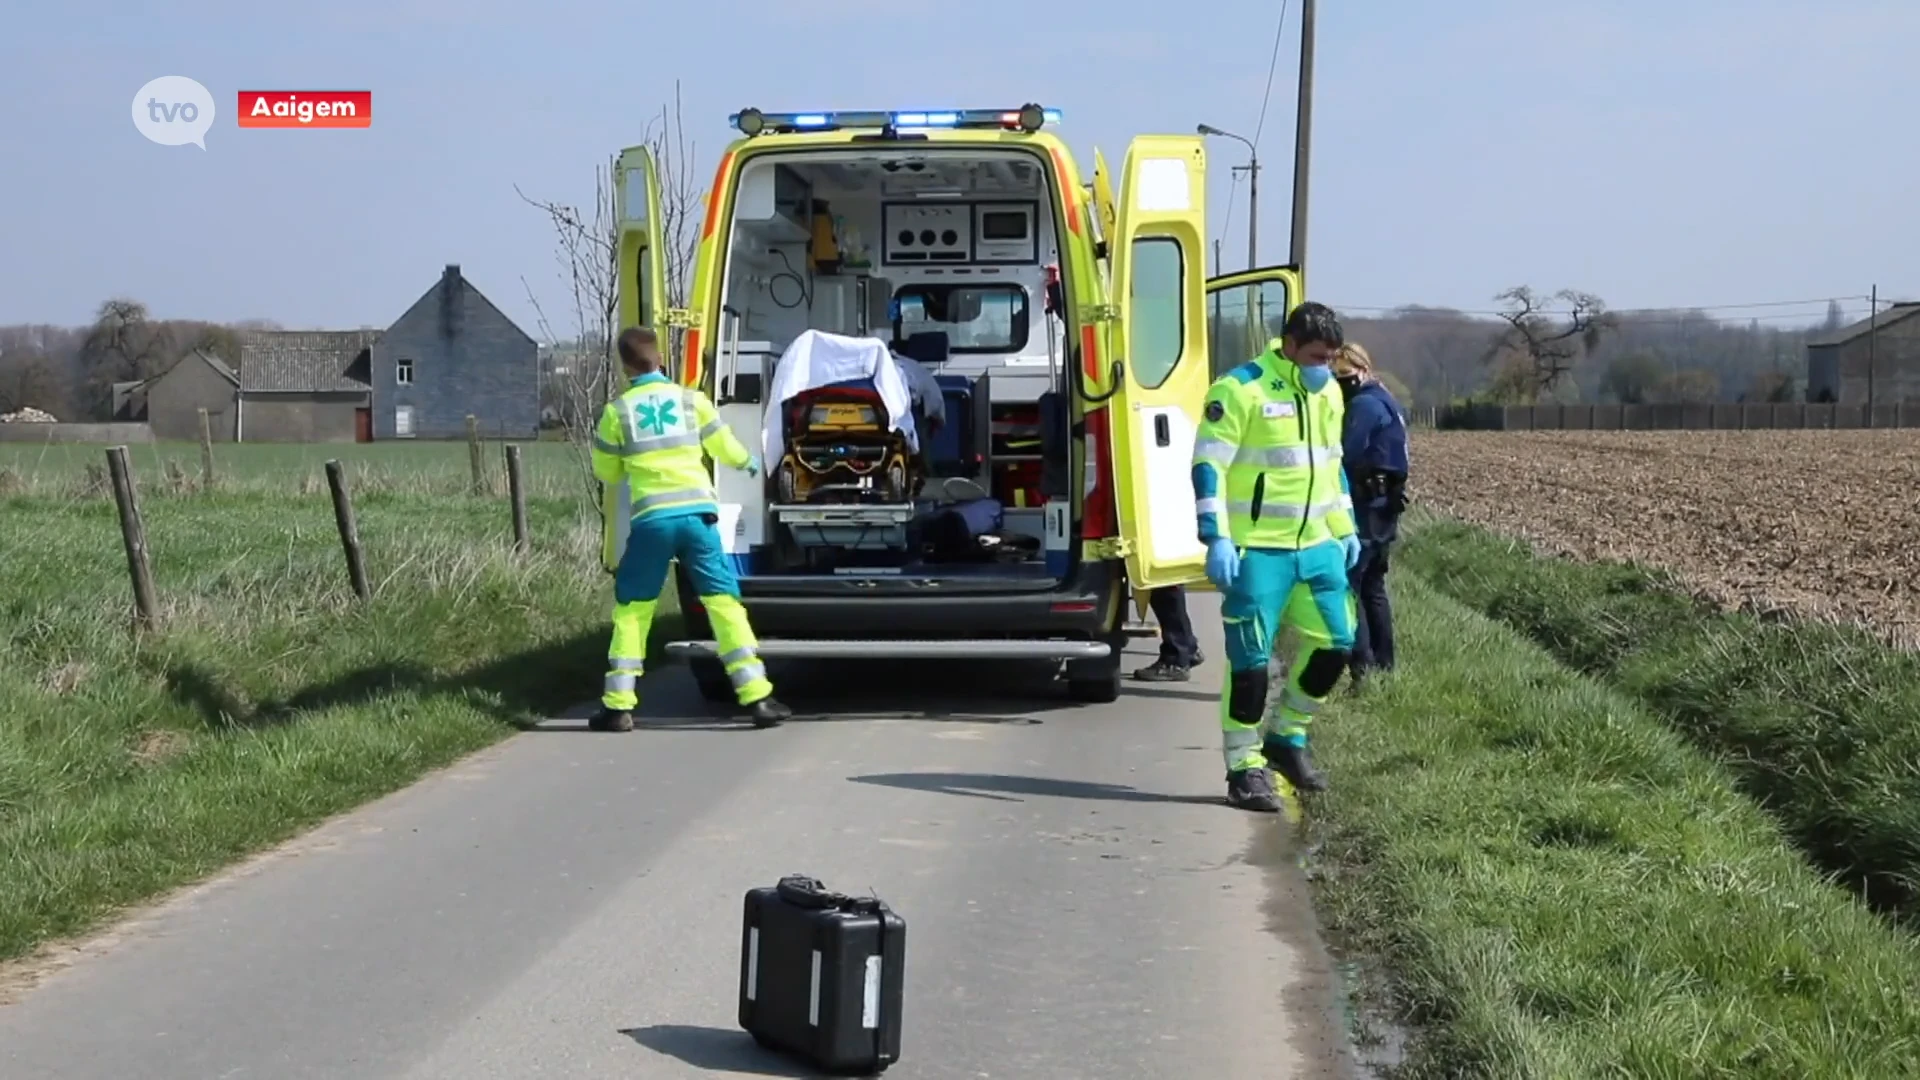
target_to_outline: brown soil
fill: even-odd
[[[1920,430],[1873,431],[1681,432],[1422,432],[1414,435],[1412,490],[1422,506],[1532,542],[1538,549],[1579,558],[1624,560],[1671,571],[1690,587],[1730,607],[1868,624],[1907,648],[1920,644]]]

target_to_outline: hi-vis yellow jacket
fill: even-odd
[[[707,455],[731,467],[745,469],[753,459],[749,451],[720,419],[711,401],[697,389],[682,387],[657,372],[634,379],[629,389],[607,404],[598,423],[591,454],[594,473],[612,495],[621,479],[628,480],[632,518],[719,512],[711,476],[705,461]]]
[[[1269,351],[1218,379],[1209,390],[1194,449],[1193,474],[1200,539],[1205,543],[1226,535],[1240,548],[1302,549],[1355,533],[1352,505],[1341,460],[1344,403],[1337,385],[1331,381],[1318,392],[1306,390],[1292,361],[1284,357],[1278,340],[1271,342]]]

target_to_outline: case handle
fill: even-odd
[[[816,910],[835,909],[857,914],[875,914],[886,910],[884,902],[874,897],[853,897],[829,890],[820,880],[806,875],[787,875],[780,879],[776,887],[777,894],[782,901],[798,907]]]

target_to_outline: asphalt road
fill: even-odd
[[[909,923],[903,1058],[886,1075],[907,1078],[1343,1077],[1353,1075],[1328,960],[1316,936],[1287,823],[1225,808],[1214,715],[1221,653],[1216,605],[1196,595],[1194,612],[1208,659],[1198,682],[1166,688],[1133,684],[1117,705],[1075,706],[1042,679],[1010,688],[1005,673],[951,665],[889,665],[880,684],[853,667],[814,668],[782,687],[802,718],[766,733],[720,718],[697,700],[683,669],[657,674],[642,709],[658,718],[630,735],[591,734],[565,718],[518,737],[152,910],[72,953],[70,963],[0,1010],[0,1075],[13,1080],[434,1080],[811,1075],[757,1048],[736,1024],[742,893],[791,873],[808,873],[845,892],[878,891]],[[1138,641],[1128,669],[1150,660],[1152,641]]]

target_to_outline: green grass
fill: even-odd
[[[352,490],[428,495],[462,495],[470,491],[472,476],[468,445],[458,442],[388,442],[361,444],[215,444],[215,490],[267,494],[325,493],[324,464],[332,458],[342,461]],[[52,497],[89,497],[105,488],[105,447],[89,444],[0,444],[0,495],[31,494]],[[585,455],[568,442],[542,440],[521,443],[528,498],[579,498],[587,491]],[[146,491],[183,493],[201,488],[202,460],[198,443],[161,442],[128,445],[128,457]],[[490,441],[483,444],[483,470],[493,492],[505,493],[504,443]]]
[[[169,495],[142,473],[142,500],[161,611],[159,627],[136,642],[130,632],[131,592],[112,499],[100,494],[0,497],[0,550],[7,588],[0,590],[0,959],[22,955],[42,941],[83,931],[124,906],[196,878],[507,735],[533,716],[596,696],[603,666],[608,585],[597,569],[597,534],[573,498],[535,498],[528,506],[535,551],[525,559],[514,556],[506,499],[394,492],[370,483],[355,501],[375,597],[364,604],[352,598],[325,488],[298,494],[310,463],[336,450],[228,449],[235,490]],[[461,478],[465,449],[420,448],[373,459],[397,474]],[[656,627],[657,639],[676,629],[671,614]],[[546,478],[559,491],[568,477]]]
[[[1348,948],[1383,959],[1418,1037],[1403,1074],[1411,1077],[1568,1080],[1584,1078],[1787,1080],[1908,1077],[1920,1071],[1920,953],[1913,942],[1817,875],[1784,843],[1773,820],[1735,789],[1728,774],[1630,696],[1570,670],[1510,628],[1480,616],[1408,574],[1395,585],[1401,671],[1334,710],[1315,737],[1335,784],[1308,812],[1327,837],[1318,899],[1330,928]]]
[[[1860,893],[1875,908],[1920,927],[1920,657],[1894,650],[1857,628],[1799,622],[1767,622],[1693,601],[1663,576],[1638,568],[1537,557],[1525,547],[1462,525],[1431,522],[1415,528],[1401,563],[1460,600],[1513,626],[1577,669],[1597,675],[1657,712],[1688,740],[1723,761],[1747,792],[1776,815],[1791,838],[1817,865]]]

